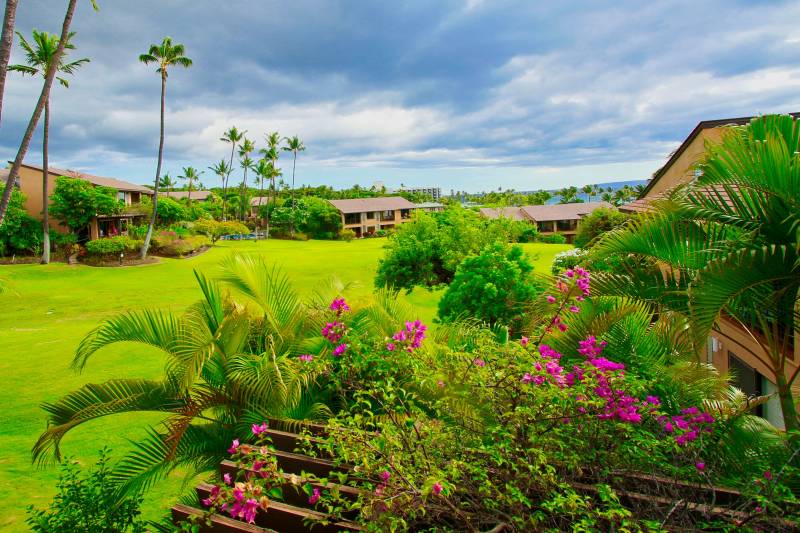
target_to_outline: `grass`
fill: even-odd
[[[213,275],[221,259],[232,252],[260,253],[284,268],[302,293],[330,275],[354,284],[347,298],[354,301],[369,298],[376,266],[382,254],[383,238],[349,243],[322,241],[295,242],[285,241],[224,243],[199,256],[186,260],[165,259],[154,265],[119,268],[98,268],[60,264],[0,266],[4,289],[0,294],[0,373],[5,377],[0,392],[0,481],[4,496],[0,501],[0,529],[4,531],[25,531],[25,508],[29,505],[46,506],[52,495],[57,474],[55,467],[39,468],[31,464],[30,449],[46,424],[40,403],[52,401],[85,384],[120,377],[158,378],[164,361],[156,350],[132,344],[105,349],[90,360],[83,374],[77,375],[68,368],[76,347],[85,334],[104,320],[127,310],[151,306],[180,312],[200,297],[192,272],[194,268]],[[92,422],[72,432],[63,442],[64,453],[82,462],[93,463],[100,448],[110,446],[117,458],[130,449],[129,440],[138,440],[147,425],[159,421],[160,416],[121,416]],[[144,511],[147,518],[159,518],[175,500],[181,488],[179,479],[162,482],[147,494]],[[420,319],[431,322],[441,293],[418,290],[404,297],[418,310]],[[553,256],[570,245],[524,244],[538,271],[549,272]]]

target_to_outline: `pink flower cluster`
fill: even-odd
[[[412,322],[406,322],[405,327],[394,334],[391,341],[387,342],[386,347],[387,351],[393,351],[399,348],[403,348],[410,353],[421,346],[421,344],[425,337],[425,332],[428,328],[419,320]]]
[[[658,419],[663,425],[665,432],[674,436],[676,442],[679,446],[683,446],[697,439],[702,432],[711,433],[714,421],[714,417],[708,413],[702,412],[696,407],[690,407],[682,410],[680,414],[669,417],[663,416]]]
[[[261,425],[253,424],[251,427],[252,433],[257,436],[265,432],[269,429],[268,423],[263,421]]]
[[[220,510],[225,511],[233,518],[245,519],[250,524],[254,523],[257,512],[259,508],[266,510],[269,504],[269,500],[262,496],[260,501],[253,497],[245,495],[251,491],[257,495],[261,494],[261,488],[243,484],[238,482],[231,492],[232,502],[225,502],[220,506]],[[219,486],[212,486],[209,497],[202,500],[201,502],[205,507],[210,507],[223,497]]]
[[[301,361],[306,362],[310,362],[314,359],[312,355],[308,354],[303,354],[298,357],[298,359]]]
[[[329,307],[331,310],[336,312],[337,316],[341,316],[345,312],[349,312],[350,308],[344,299],[340,297],[341,298],[335,298],[332,302]]]
[[[336,321],[332,321],[334,322],[329,322],[322,328],[321,332],[322,336],[332,343],[336,343],[339,342],[346,332],[346,327],[343,323]]]
[[[309,504],[314,505],[318,502],[321,496],[321,494],[319,488],[315,487],[313,488],[312,494],[309,498],[308,500]]]

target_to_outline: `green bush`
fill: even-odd
[[[92,219],[98,215],[113,215],[118,214],[123,210],[124,204],[118,199],[116,190],[108,187],[95,186],[85,180],[66,177],[57,177],[55,188],[50,197],[51,202],[50,211],[51,216],[60,221],[73,232],[78,233],[85,229]]]
[[[575,246],[583,248],[590,244],[594,239],[605,232],[620,226],[626,222],[629,217],[615,208],[598,208],[581,219],[578,226],[578,231],[574,242]]]
[[[338,233],[338,239],[348,242],[352,241],[356,236],[355,232],[351,229],[341,229]]]
[[[438,314],[441,321],[448,322],[463,319],[475,318],[487,324],[509,326],[516,331],[520,330],[523,310],[541,290],[531,277],[533,269],[521,247],[516,245],[510,246],[500,243],[495,243],[486,247],[479,255],[466,258],[459,266],[453,279],[439,303]]]
[[[104,255],[117,254],[139,250],[142,245],[142,241],[125,236],[116,236],[114,237],[104,238],[88,241],[86,245],[87,252],[92,255]]]
[[[172,257],[180,257],[193,253],[211,245],[212,243],[209,237],[202,235],[195,235],[181,236],[174,231],[168,230],[163,230],[153,236],[153,247],[157,255]]]
[[[5,218],[0,228],[0,256],[22,253],[38,254],[41,250],[42,244],[42,223],[28,214],[24,207],[25,195],[18,190],[14,189],[11,196]],[[0,191],[1,195],[4,187]]]
[[[56,532],[99,533],[141,532],[145,531],[145,523],[136,519],[140,516],[141,496],[128,496],[120,497],[112,480],[112,471],[108,464],[110,455],[105,449],[100,452],[100,457],[94,468],[83,477],[77,461],[67,460],[62,463],[57,489],[57,493],[49,507],[43,510],[29,506],[26,522],[32,531],[46,533]]]
[[[190,231],[196,235],[203,235],[207,237],[214,243],[220,238],[225,235],[242,234],[247,234],[251,232],[245,225],[237,221],[231,221],[221,222],[211,219],[200,219],[193,223]]]
[[[169,225],[179,221],[188,220],[189,218],[189,214],[185,206],[173,199],[168,197],[161,197],[158,199],[157,212],[157,220],[160,225]]]
[[[550,244],[564,244],[567,242],[565,236],[557,233],[553,233],[555,234],[541,235],[538,237],[539,242]]]

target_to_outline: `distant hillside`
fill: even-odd
[[[639,185],[646,185],[649,180],[643,180],[619,181],[614,182],[600,183],[597,185],[603,188],[603,192],[613,192],[624,187],[624,186],[635,187]],[[560,199],[557,194],[558,189],[550,190],[550,192],[555,196],[547,203],[552,204],[558,203]],[[577,197],[585,201],[590,201],[590,198],[585,193],[579,193]],[[519,191],[524,194],[531,194],[536,191]],[[596,196],[591,198],[591,201],[599,201],[600,199]],[[611,191],[607,191],[610,187]]]

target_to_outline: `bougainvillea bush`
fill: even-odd
[[[723,515],[691,509],[685,502],[687,493],[697,503],[714,505],[714,487],[729,466],[717,449],[729,436],[736,414],[710,408],[707,401],[678,405],[679,393],[665,400],[655,393],[658,379],[633,373],[609,351],[605,340],[586,334],[566,356],[549,339],[564,339],[582,308],[590,304],[590,274],[579,267],[567,270],[550,293],[541,296],[541,321],[525,336],[512,340],[468,324],[440,328],[433,339],[421,321],[407,321],[381,340],[359,334],[358,317],[341,297],[333,301],[321,329],[322,343],[315,352],[297,356],[311,374],[326,376],[329,396],[339,399],[340,412],[328,422],[328,438],[306,451],[332,457],[354,469],[348,483],[366,489],[356,503],[347,502],[331,491],[310,489],[314,476],[299,477],[296,484],[307,492],[309,503],[335,517],[351,517],[354,510],[367,530],[398,530],[521,531],[544,530],[659,530],[665,527],[724,527],[785,528],[793,514],[793,495],[786,485],[796,472],[785,463],[779,479],[754,456],[750,457],[759,482],[751,498],[744,498],[735,514]],[[252,522],[259,509],[268,509],[276,467],[261,436],[264,427],[255,425],[247,443],[234,441],[229,451],[241,465],[264,474],[243,480],[225,479],[204,503],[211,509]],[[742,479],[742,485],[753,485],[752,479]]]

